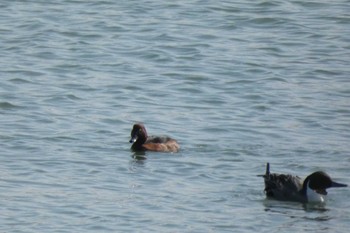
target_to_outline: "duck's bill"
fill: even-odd
[[[129,142],[132,143],[136,142],[137,138],[138,137],[132,137]]]
[[[333,181],[331,187],[347,187],[347,185],[345,184],[338,183]]]

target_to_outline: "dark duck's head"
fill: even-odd
[[[145,128],[143,124],[139,123],[138,124],[134,124],[133,128],[131,132],[131,138],[129,142],[131,143],[135,143],[137,142],[141,144],[143,144],[147,139],[147,133]]]
[[[324,172],[320,171],[318,171],[313,173],[306,178],[303,183],[303,188],[302,190],[303,194],[307,196],[308,201],[312,202],[313,201],[323,201],[323,197],[320,195],[327,195],[327,193],[326,189],[330,188],[341,187],[348,187],[346,186],[348,185],[335,182],[331,179],[329,175]]]

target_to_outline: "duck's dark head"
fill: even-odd
[[[308,187],[313,190],[317,193],[323,195],[327,195],[327,193],[326,189],[336,187],[348,187],[346,186],[348,185],[335,182],[331,179],[329,175],[324,172],[320,171],[318,171],[313,173],[306,178],[304,182],[304,189],[306,189],[305,185],[309,184],[308,185]]]
[[[139,123],[136,124],[135,123],[131,132],[131,138],[129,142],[132,143],[136,142],[137,141],[141,141],[139,142],[143,144],[146,141],[147,137],[147,133],[145,128],[143,124]]]

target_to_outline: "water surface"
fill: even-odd
[[[339,182],[349,184],[350,96],[349,68],[350,52],[349,1],[324,2],[308,1],[180,1],[172,2],[156,1],[81,1],[61,0],[54,3],[43,1],[3,1],[0,5],[0,48],[2,56],[0,65],[0,232],[291,232],[347,232],[350,226],[349,188],[329,190],[327,204],[314,206],[265,200],[263,190],[263,181],[257,175],[264,173],[266,162],[270,162],[272,172],[284,172],[306,176],[316,170],[324,170]],[[165,134],[177,138],[182,148],[179,154],[171,154],[147,152],[144,159],[137,159],[130,150],[129,137],[132,124],[139,121],[144,122],[150,134]]]

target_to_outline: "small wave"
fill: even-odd
[[[32,83],[30,81],[20,78],[15,78],[8,80],[13,83],[19,84],[26,83]]]
[[[12,104],[8,102],[0,102],[0,109],[12,109],[20,107],[19,106]]]

